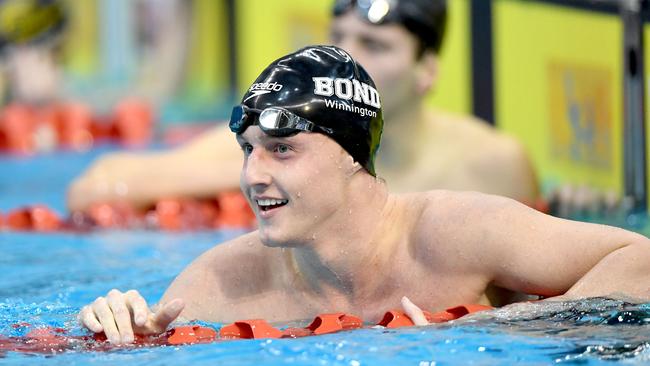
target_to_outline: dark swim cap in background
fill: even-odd
[[[369,23],[377,25],[395,23],[400,24],[417,37],[424,49],[433,49],[438,55],[441,48],[447,21],[447,0],[336,0],[333,9],[333,15],[336,17],[355,9],[360,17]]]
[[[62,1],[58,0],[0,0],[0,51],[9,46],[13,45],[40,44],[57,39],[62,34],[67,22],[67,15]]]
[[[368,74],[348,53],[337,47],[331,46],[309,46],[274,61],[263,71],[247,91],[242,100],[242,105],[259,111],[269,107],[281,107],[298,116],[308,120],[319,126],[324,127],[331,132],[313,131],[323,133],[334,140],[371,174],[375,176],[374,162],[383,127],[383,119],[379,96],[374,83]]]

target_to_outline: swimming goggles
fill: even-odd
[[[241,134],[250,126],[256,124],[268,135],[276,137],[284,137],[292,135],[302,131],[310,131],[321,132],[330,135],[334,132],[332,129],[320,126],[285,109],[280,107],[270,107],[262,110],[248,107],[244,105],[238,105],[233,108],[229,125],[231,131],[237,134]],[[260,115],[257,119],[254,117]]]
[[[397,11],[395,11],[397,7],[397,0],[336,0],[333,11],[335,16],[338,16],[344,13],[354,6],[359,15],[371,23],[376,24],[391,23],[396,22],[400,23],[402,20]]]

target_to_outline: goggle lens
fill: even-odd
[[[241,133],[244,129],[244,121],[246,117],[245,108],[241,104],[237,106],[233,107],[229,124],[231,131],[235,133]]]
[[[267,108],[261,111],[256,109],[249,108],[244,105],[234,106],[232,111],[229,126],[232,132],[239,134],[243,133],[250,125],[254,124],[255,120],[251,113],[259,114],[257,122],[262,130],[267,134],[272,136],[281,137],[288,136],[303,131],[311,131],[315,128],[326,133],[332,133],[331,129],[317,126],[312,122],[294,114],[291,112],[282,108],[276,107]]]
[[[382,24],[387,21],[389,21],[388,16],[395,7],[395,0],[338,0],[334,7],[334,14],[338,16],[342,14],[352,7],[355,7],[360,16],[374,24]]]
[[[287,127],[286,119],[281,111],[276,109],[266,109],[260,114],[259,119],[259,124],[262,129],[268,130],[272,130]]]

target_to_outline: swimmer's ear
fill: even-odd
[[[431,50],[426,50],[417,62],[416,69],[416,84],[417,92],[421,95],[428,93],[437,84],[438,78],[438,56]]]
[[[348,176],[352,176],[353,175],[362,169],[362,165],[356,161],[355,161],[353,157],[348,155],[347,159],[349,164],[347,164],[347,172]]]

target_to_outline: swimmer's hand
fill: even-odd
[[[401,304],[406,314],[413,322],[417,326],[425,325],[429,324],[422,310],[405,296],[403,296],[401,300]]]
[[[166,330],[169,324],[179,316],[185,305],[182,299],[175,299],[160,306],[155,313],[149,308],[144,298],[135,290],[129,290],[125,294],[113,288],[105,297],[99,297],[91,304],[84,306],[80,312],[79,317],[81,324],[95,333],[104,332],[110,343],[117,344],[133,343],[136,334],[143,335],[161,334]]]

